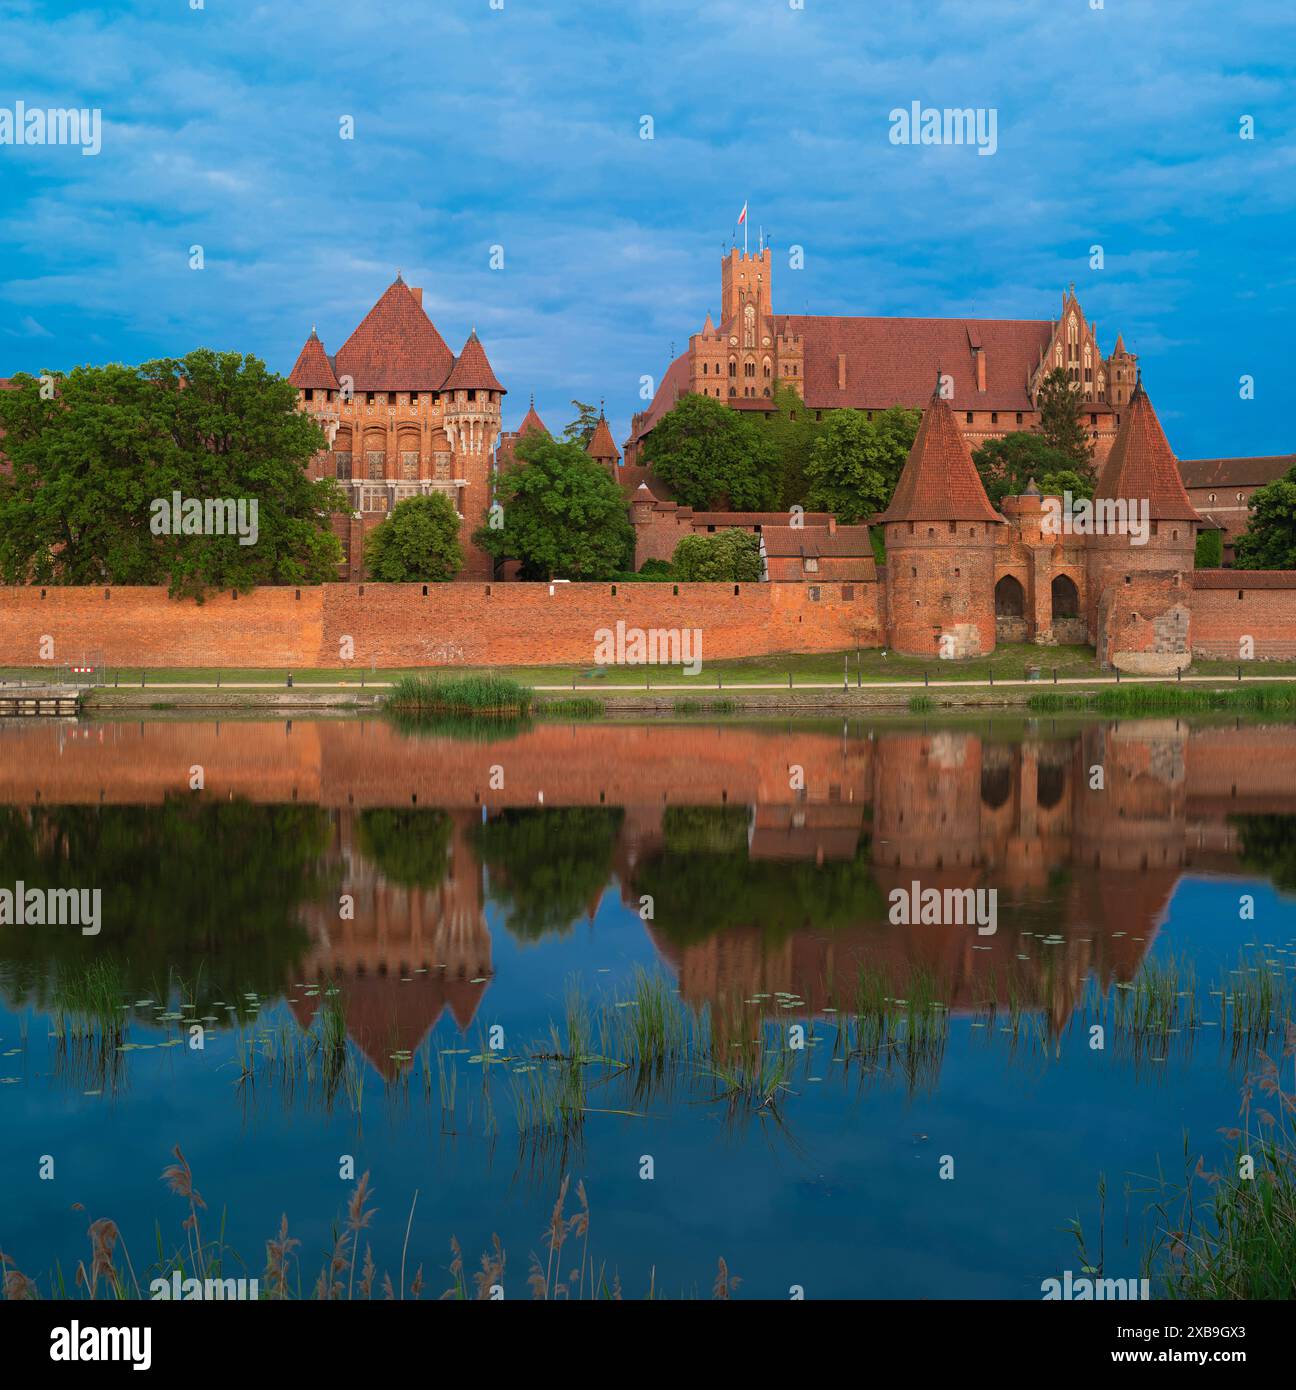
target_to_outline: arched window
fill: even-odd
[[[1074,581],[1065,575],[1059,575],[1053,579],[1051,587],[1052,615],[1054,620],[1061,618],[1076,618],[1079,612],[1078,591]]]
[[[995,609],[996,617],[1021,618],[1024,613],[1024,591],[1020,582],[1013,575],[1004,575],[995,586]]]

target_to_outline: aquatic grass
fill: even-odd
[[[914,695],[909,698],[908,707],[910,713],[923,714],[932,712],[936,706],[932,697],[924,695]]]
[[[1289,713],[1296,709],[1296,684],[1243,685],[1209,688],[1179,684],[1153,685],[1139,683],[1111,686],[1091,692],[1037,692],[1028,697],[1027,708],[1036,713],[1054,713],[1070,711],[1090,711],[1105,714],[1142,714],[1215,712],[1264,713]]]
[[[432,674],[404,675],[394,680],[383,707],[397,711],[442,714],[524,717],[529,713],[534,699],[532,689],[511,678],[487,672],[455,675]]]
[[[545,701],[536,706],[535,713],[542,718],[581,719],[594,719],[602,717],[606,712],[606,707],[603,702],[592,696],[573,696]]]

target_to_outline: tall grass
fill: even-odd
[[[1176,684],[1160,685],[1135,684],[1111,687],[1088,693],[1042,692],[1030,696],[1027,703],[1030,710],[1041,713],[1087,710],[1105,714],[1126,714],[1193,713],[1197,712],[1284,713],[1296,710],[1296,685],[1246,686],[1206,689]]]
[[[490,673],[448,675],[434,674],[402,675],[394,682],[383,706],[396,711],[440,714],[506,716],[520,717],[529,714],[535,693],[529,688],[510,678]]]

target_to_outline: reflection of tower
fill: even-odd
[[[444,878],[433,887],[395,883],[364,855],[358,841],[358,813],[349,809],[338,812],[333,855],[343,866],[339,895],[352,898],[355,916],[346,920],[331,902],[306,914],[316,944],[303,963],[307,979],[329,978],[342,985],[349,1033],[378,1069],[386,1074],[396,1069],[391,1053],[415,1049],[447,1008],[462,1033],[471,1024],[492,973],[491,938],[483,910],[481,872],[472,847],[473,812],[446,812],[452,824]],[[307,1026],[319,1001],[303,999],[297,1007],[299,1019]]]

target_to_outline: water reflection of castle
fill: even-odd
[[[406,738],[383,723],[110,726],[106,739],[69,739],[50,730],[0,730],[0,804],[148,803],[176,793],[189,765],[204,763],[208,797],[315,802],[335,811],[330,861],[355,912],[344,918],[333,901],[315,903],[305,915],[313,943],[300,978],[330,976],[345,981],[352,1034],[385,1071],[392,1053],[413,1049],[446,1011],[466,1031],[493,977],[480,836],[503,817],[562,815],[564,808],[619,808],[599,851],[625,902],[636,909],[644,884],[717,854],[738,860],[750,877],[794,875],[799,889],[844,865],[863,866],[871,889],[829,925],[812,894],[805,915],[771,926],[762,904],[709,930],[716,904],[703,892],[691,897],[687,924],[660,910],[647,928],[692,1003],[785,990],[822,1009],[865,960],[899,992],[920,968],[943,982],[943,996],[957,1009],[997,997],[1011,976],[1019,997],[1064,1019],[1092,971],[1104,982],[1130,979],[1157,932],[1175,885],[1184,870],[1238,871],[1234,813],[1296,813],[1296,727],[1206,727],[1171,720],[1087,726],[1079,735],[1002,740],[993,730],[850,729],[849,734],[794,728],[542,725],[496,743]],[[926,887],[998,887],[1001,929],[991,938],[960,927],[896,928],[885,920],[885,893],[918,877]],[[428,880],[388,862],[365,815],[407,816],[415,809],[441,811],[445,837],[427,850],[442,867]],[[1049,950],[1021,950],[1020,927],[1042,935],[1065,930],[1066,943]],[[491,789],[491,766],[505,768],[505,789]],[[406,832],[397,822],[384,843],[401,847]],[[698,825],[680,808],[712,808]],[[498,877],[519,879],[526,869],[506,866]],[[1103,768],[1103,789],[1090,788],[1094,767]],[[856,893],[860,878],[840,880]]]

